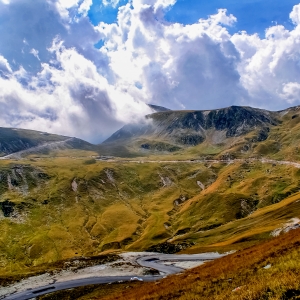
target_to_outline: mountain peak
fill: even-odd
[[[170,109],[164,107],[151,104],[148,104],[149,107],[155,112],[171,111],[170,110]]]

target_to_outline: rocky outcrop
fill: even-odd
[[[154,245],[147,249],[146,252],[155,252],[169,254],[173,254],[185,249],[186,249],[194,245],[194,243],[183,242],[183,243],[174,244],[166,242],[160,244]]]
[[[15,204],[12,202],[8,200],[3,201],[5,202],[0,202],[0,207],[3,213],[4,217],[9,217],[13,215],[14,211]]]
[[[38,187],[42,183],[50,179],[50,176],[41,170],[28,165],[23,165],[19,164],[17,165],[13,165],[9,168],[4,168],[0,170],[0,193],[2,194],[9,190],[21,193],[21,194],[26,195],[32,187],[33,188]]]

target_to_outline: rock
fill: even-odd
[[[11,217],[13,215],[14,211],[15,204],[12,202],[8,200],[3,201],[5,202],[0,202],[0,206],[3,212],[5,218],[6,217]]]
[[[198,134],[190,134],[188,135],[184,135],[176,137],[176,142],[179,144],[194,146],[195,146],[202,143],[205,139],[206,138]]]
[[[174,200],[173,204],[175,207],[180,205],[187,201],[189,198],[188,196],[184,195],[180,195],[180,197],[178,199]]]
[[[160,180],[161,178],[161,182],[163,186],[164,187],[168,187],[172,185],[173,184],[172,180],[168,177],[164,177],[160,174],[159,173]]]
[[[76,178],[74,178],[71,185],[73,191],[76,192],[77,192],[78,184],[76,182]]]
[[[103,251],[111,249],[121,249],[121,246],[119,242],[110,242],[112,243],[108,243],[104,245],[103,244],[101,251]]]
[[[266,270],[271,268],[271,264],[269,264],[264,267],[263,268],[263,269],[267,269]]]
[[[181,145],[192,146],[200,144],[205,141],[209,131],[218,137],[218,133],[222,133],[222,140],[231,137],[237,137],[248,133],[255,130],[257,134],[254,141],[263,141],[267,139],[270,126],[275,126],[280,123],[278,113],[249,107],[230,106],[226,108],[214,110],[200,111],[161,111],[147,116],[148,121],[135,124],[129,124],[120,129],[104,142],[104,144],[114,142],[121,141],[144,136],[151,136],[151,139],[156,138],[166,137],[170,142],[174,142]],[[152,148],[150,143],[144,143],[141,148],[146,149]]]
[[[203,183],[200,182],[202,181],[197,181],[197,185],[203,190],[205,189],[205,187]]]

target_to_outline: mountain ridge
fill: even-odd
[[[33,152],[35,148],[40,151],[49,151],[55,148],[56,144],[56,148],[65,149],[65,148],[90,150],[93,149],[93,145],[87,142],[77,138],[54,134],[38,131],[26,129],[14,128],[0,127],[0,157],[11,155],[15,153],[22,152]]]
[[[247,148],[247,136],[250,136],[253,141],[259,142],[267,140],[271,129],[281,124],[285,115],[297,110],[300,107],[289,108],[285,110],[276,112],[266,110],[247,106],[232,106],[213,110],[183,110],[177,111],[171,110],[158,112],[145,116],[145,121],[138,123],[125,125],[113,134],[101,144],[98,149],[106,154],[111,151],[119,156],[127,156],[130,154],[134,156],[144,156],[150,154],[157,153],[166,154],[171,152],[176,153],[195,146],[206,145],[206,148],[217,147],[221,148],[225,152],[231,148],[233,144],[243,143],[243,147]],[[122,147],[124,151],[117,151]]]

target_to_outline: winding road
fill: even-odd
[[[272,164],[284,165],[288,165],[293,166],[297,168],[300,168],[300,163],[291,161],[281,161],[265,158],[243,158],[241,159],[201,159],[179,160],[143,160],[113,159],[109,159],[105,160],[101,159],[95,159],[98,161],[102,161],[116,163],[170,163],[189,163],[193,164],[196,163],[224,163],[228,164],[237,163],[245,163],[256,162]]]
[[[135,277],[131,276],[107,276],[95,277],[79,279],[68,281],[60,282],[21,292],[9,295],[2,299],[13,300],[25,300],[35,298],[35,297],[62,290],[89,285],[98,284],[104,284],[128,281],[133,280],[154,281],[162,278],[167,275],[179,273],[185,270],[184,269],[171,265],[166,265],[162,262],[169,262],[174,261],[178,262],[189,261],[207,261],[216,259],[225,256],[217,253],[203,253],[205,254],[184,255],[158,254],[139,257],[136,261],[141,266],[155,269],[164,274],[165,275],[152,275]]]

